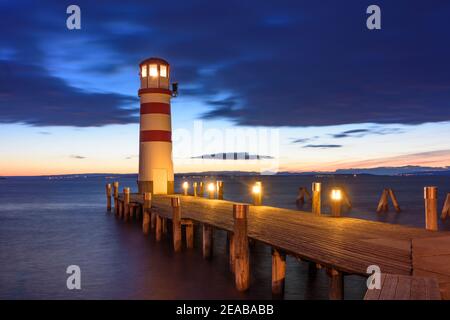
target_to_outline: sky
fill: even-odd
[[[138,168],[139,122],[139,62],[149,57],[162,57],[171,64],[171,80],[179,82],[179,96],[172,99],[173,152],[175,172],[192,172],[222,170],[275,171],[332,171],[337,169],[411,165],[437,167],[450,166],[450,26],[450,2],[446,1],[263,1],[0,1],[0,176],[84,173],[136,173]],[[246,152],[263,156],[263,160],[204,160],[200,156],[223,152]],[[381,30],[370,30],[366,27],[367,7],[375,3],[381,8]],[[81,10],[81,30],[69,30],[66,26],[67,6],[77,4]]]

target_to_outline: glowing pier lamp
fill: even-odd
[[[187,181],[185,181],[185,183],[184,181],[182,185],[183,191],[185,196],[189,194],[188,193],[189,185]]]
[[[260,181],[257,181],[252,187],[253,200],[253,204],[256,206],[258,206],[262,204],[262,185]]]
[[[339,189],[332,189],[331,194],[331,215],[334,217],[339,217],[341,214],[342,193],[343,192]]]
[[[215,191],[215,187],[214,183],[209,183],[207,187],[208,192],[209,196],[209,199],[214,199]]]

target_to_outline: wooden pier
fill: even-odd
[[[342,299],[344,275],[352,274],[368,277],[367,268],[374,265],[379,267],[382,274],[389,274],[401,276],[424,277],[436,279],[439,284],[442,298],[450,300],[450,232],[435,231],[345,217],[332,217],[300,211],[257,205],[238,204],[234,202],[186,195],[152,195],[150,212],[142,208],[150,206],[149,200],[141,194],[119,195],[114,202],[118,207],[114,210],[127,221],[129,217],[143,217],[143,233],[148,233],[150,224],[157,240],[161,240],[161,234],[167,232],[167,222],[171,220],[175,252],[181,250],[181,225],[186,225],[187,247],[193,248],[194,224],[202,228],[203,242],[202,246],[204,258],[210,258],[213,254],[213,235],[216,230],[223,230],[229,233],[230,271],[239,273],[236,277],[236,287],[240,290],[246,290],[249,285],[248,249],[248,241],[257,241],[272,247],[272,290],[274,295],[283,295],[286,265],[285,255],[289,255],[325,268],[330,278],[330,299]]]

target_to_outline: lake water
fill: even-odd
[[[89,177],[50,179],[43,177],[19,177],[0,180],[0,299],[245,299],[271,299],[271,269],[270,248],[259,244],[252,248],[251,261],[251,289],[245,293],[239,293],[234,289],[233,276],[229,272],[223,232],[215,232],[214,257],[211,261],[202,260],[200,232],[196,232],[195,250],[174,254],[169,239],[157,243],[151,238],[143,235],[138,224],[126,224],[106,212],[104,184],[119,179],[121,187],[129,186],[136,191],[136,177]],[[233,177],[219,178],[224,181],[224,198],[236,201],[250,201],[249,187],[258,179],[264,183],[264,204],[295,209],[296,192],[300,186],[310,187],[313,181],[323,182],[323,212],[328,213],[327,196],[332,186],[343,186],[347,191],[354,207],[349,211],[344,211],[345,216],[424,227],[423,186],[436,185],[439,191],[439,208],[441,210],[446,193],[450,191],[450,179],[446,177],[407,177],[347,176],[337,177],[268,176],[264,177]],[[285,299],[327,299],[328,279],[323,270],[313,273],[308,264],[288,257]],[[382,190],[387,187],[394,189],[403,212],[397,213],[391,209],[390,213],[376,214],[375,210]],[[361,299],[365,291],[365,279],[357,276],[345,276],[345,299]],[[70,265],[78,265],[81,269],[81,290],[68,290],[66,286],[66,268]],[[449,220],[438,225],[441,230],[450,230]],[[177,177],[176,187],[180,186],[184,177]],[[202,181],[215,181],[210,176]],[[303,210],[311,211],[306,204]]]

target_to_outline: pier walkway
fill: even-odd
[[[264,243],[279,252],[290,255],[326,268],[331,276],[337,276],[337,286],[341,288],[344,274],[354,274],[368,277],[367,268],[374,265],[379,267],[382,273],[398,275],[432,277],[438,280],[443,298],[450,299],[450,232],[431,231],[404,226],[345,217],[320,216],[307,212],[264,206],[254,206],[250,205],[247,218],[248,238]],[[235,202],[191,196],[175,195],[180,198],[181,218],[197,224],[227,231],[232,234],[234,229],[233,206]],[[151,201],[151,212],[163,219],[173,219],[172,196],[154,195]],[[130,203],[141,207],[144,202],[142,195],[130,194]],[[123,195],[119,195],[119,207],[123,200]]]

